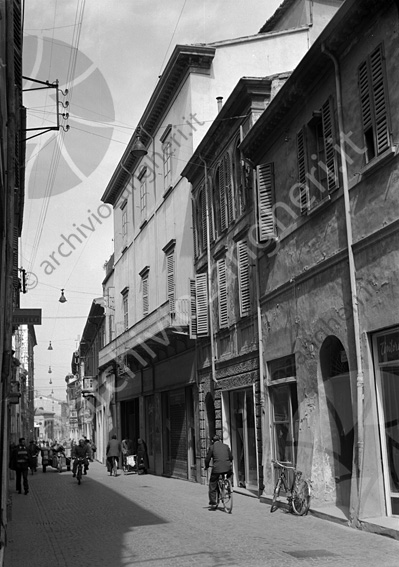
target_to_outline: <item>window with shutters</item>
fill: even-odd
[[[333,99],[329,98],[323,105],[321,109],[313,112],[312,119],[297,133],[297,156],[298,172],[299,204],[301,214],[306,214],[314,207],[325,199],[329,199],[329,194],[339,186],[337,153],[335,149],[336,144],[335,119]]]
[[[145,317],[149,312],[149,269],[147,266],[140,274],[141,278],[142,290],[142,308],[143,316]]]
[[[226,153],[221,160],[217,169],[216,177],[217,191],[217,204],[216,208],[218,215],[218,229],[219,233],[225,231],[235,218],[235,204],[234,185],[232,175],[230,156]]]
[[[389,110],[387,91],[385,61],[382,44],[381,43],[359,67],[358,78],[360,97],[363,132],[366,149],[366,159],[368,163],[371,160],[382,153],[390,147],[389,117],[388,108]]]
[[[237,244],[238,268],[238,276],[239,298],[240,316],[244,317],[250,314],[250,290],[249,267],[249,259],[247,242],[243,241],[239,241]]]
[[[228,304],[227,285],[226,262],[226,258],[222,258],[217,261],[217,272],[218,294],[218,301],[219,323],[219,328],[223,328],[228,327]]]
[[[125,239],[127,235],[127,222],[128,224],[127,215],[127,200],[124,200],[120,207],[122,211],[122,235],[123,239]]]
[[[196,331],[198,337],[209,335],[209,320],[208,297],[208,292],[207,273],[196,274],[195,281],[195,298],[196,320]]]
[[[164,190],[167,191],[172,185],[172,146],[171,139],[169,138],[164,141],[162,148],[163,156],[163,164],[164,186]]]
[[[139,189],[140,193],[140,218],[141,222],[146,221],[147,209],[147,168],[144,167],[139,176],[139,181],[140,185]]]
[[[129,326],[129,318],[128,314],[129,306],[129,289],[127,288],[123,288],[125,289],[121,292],[122,294],[122,298],[123,318],[123,326],[125,331],[128,330]]]
[[[268,163],[257,166],[257,202],[258,239],[261,243],[276,237],[276,226],[273,207],[274,201],[274,172],[273,163]]]
[[[166,256],[167,276],[167,297],[169,302],[170,312],[173,313],[175,312],[175,250],[174,248],[168,252]]]

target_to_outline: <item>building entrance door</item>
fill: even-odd
[[[233,462],[235,481],[237,485],[248,489],[257,490],[258,486],[256,436],[254,413],[254,399],[253,390],[249,388],[242,390],[232,391],[228,393],[226,412],[229,417],[229,424],[228,424],[231,447],[234,459]]]

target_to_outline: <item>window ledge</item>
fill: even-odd
[[[308,210],[307,214],[310,215],[316,212],[331,202],[331,196],[329,193],[326,197],[319,201]]]
[[[359,173],[361,177],[358,181],[364,176],[366,176],[372,173],[376,170],[383,166],[388,161],[394,157],[397,153],[397,146],[392,146],[384,152],[378,156],[374,158],[367,164],[364,167]]]

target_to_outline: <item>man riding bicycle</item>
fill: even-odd
[[[215,435],[212,440],[212,444],[209,449],[205,461],[205,469],[208,469],[211,459],[213,459],[213,467],[209,482],[209,506],[213,507],[217,507],[217,491],[218,481],[220,474],[227,473],[229,478],[232,474],[232,465],[233,457],[229,446],[222,442],[219,435]]]
[[[89,448],[85,443],[83,439],[79,439],[79,444],[74,446],[72,450],[72,457],[74,460],[72,472],[73,472],[73,477],[76,477],[76,471],[78,464],[78,459],[84,459],[84,473],[86,476],[89,465],[88,458]]]

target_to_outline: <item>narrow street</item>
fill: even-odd
[[[15,493],[15,480],[10,483],[12,498],[12,519],[8,526],[8,542],[5,558],[5,567],[46,567],[52,565],[59,567],[118,567],[127,566],[170,567],[189,566],[256,566],[336,565],[342,567],[398,567],[399,543],[392,539],[359,531],[310,516],[296,517],[279,510],[272,514],[268,505],[259,503],[256,498],[235,494],[233,514],[229,515],[219,510],[210,512],[207,506],[207,487],[183,481],[148,475],[119,474],[116,478],[107,475],[105,467],[97,463],[91,463],[88,475],[83,477],[80,487],[69,471],[58,473],[50,467],[45,475],[40,468],[35,475],[29,475],[30,491],[27,496]]]

